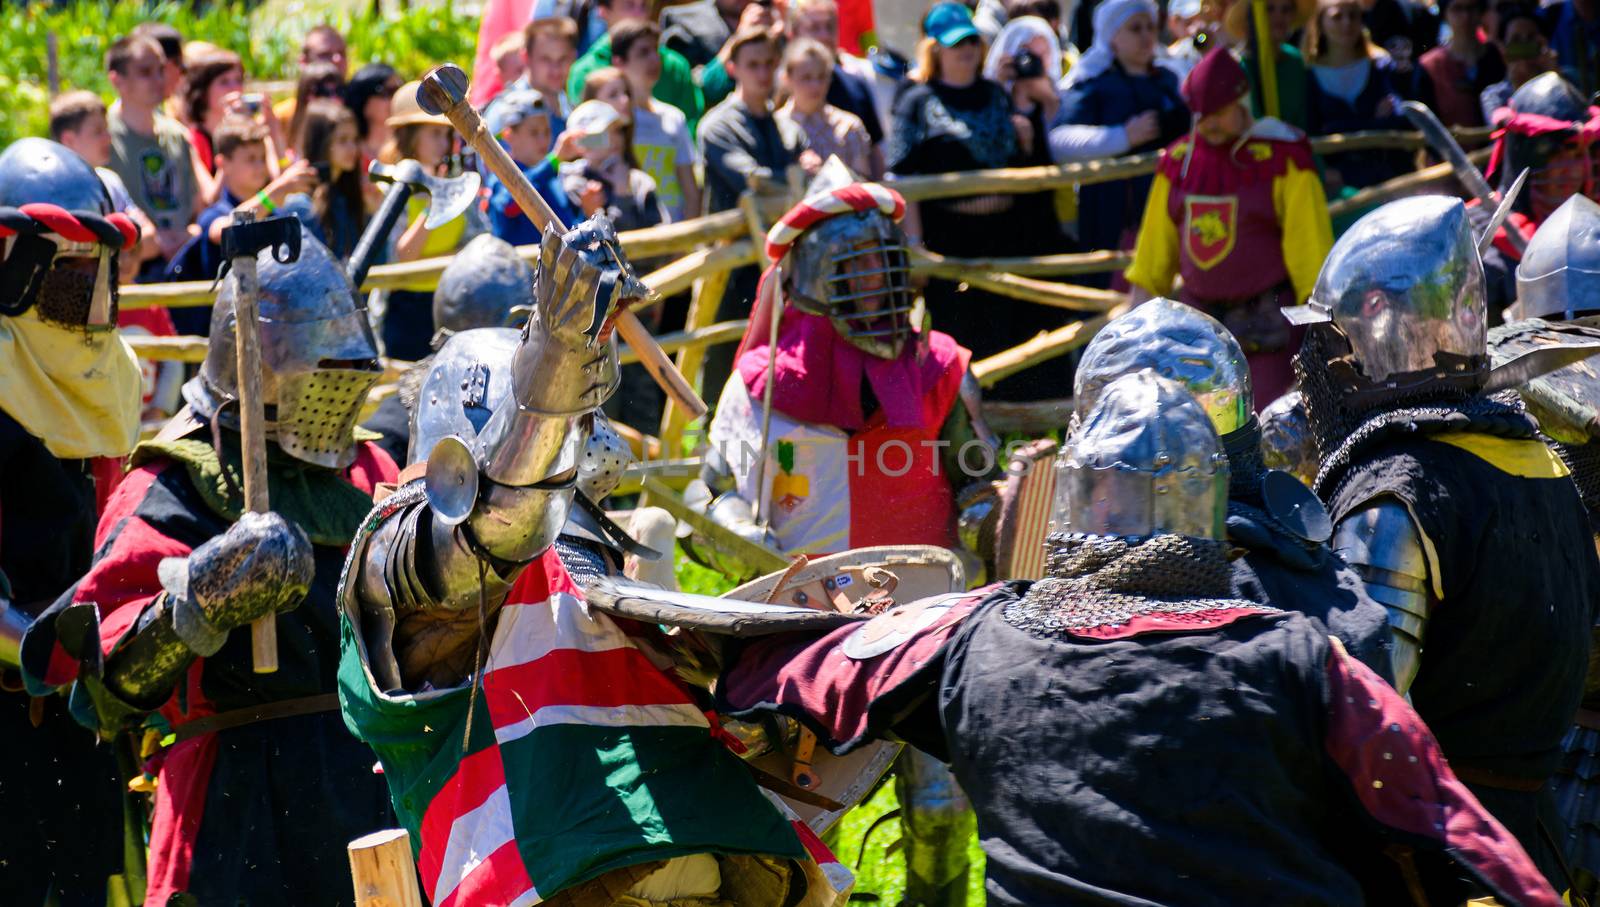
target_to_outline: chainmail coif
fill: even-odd
[[[1022,598],[1006,605],[1003,617],[1011,625],[1037,635],[1048,636],[1124,624],[1137,616],[1155,615],[1182,621],[1183,616],[1216,610],[1246,608],[1270,613],[1279,610],[1232,598],[1228,542],[1164,534],[1140,540],[1058,533],[1049,536],[1046,577],[1032,584]]]

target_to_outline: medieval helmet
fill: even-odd
[[[1543,222],[1527,245],[1516,271],[1518,316],[1566,320],[1582,316],[1600,314],[1600,205],[1584,196],[1571,196]]]
[[[844,340],[877,358],[897,359],[914,333],[911,319],[914,297],[905,238],[897,223],[904,216],[905,200],[895,191],[875,183],[861,182],[836,158],[831,158],[809,188],[810,194],[769,230],[767,253],[782,271],[788,300],[802,311],[827,317]]]
[[[451,334],[475,328],[516,326],[526,319],[533,303],[533,271],[508,242],[491,234],[482,234],[469,241],[450,261],[441,274],[433,299],[433,319],[437,329],[433,342],[436,349]]]
[[[430,361],[411,415],[411,434],[407,465],[425,461],[439,440],[452,435],[463,439],[469,448],[476,448],[475,439],[495,410],[512,399],[513,361],[522,333],[512,328],[492,327],[465,330],[449,336]],[[619,485],[624,470],[633,462],[631,449],[603,414],[596,411],[582,452],[577,461],[577,488],[592,501],[601,501]]]
[[[1169,299],[1155,298],[1110,321],[1086,346],[1076,373],[1074,392],[1074,417],[1081,421],[1093,409],[1111,382],[1123,375],[1146,369],[1184,386],[1210,417],[1219,436],[1226,436],[1248,426],[1254,417],[1249,367],[1240,344],[1221,323],[1191,306]]]
[[[1506,190],[1525,168],[1533,171],[1523,208],[1540,213],[1548,212],[1574,194],[1594,194],[1596,187],[1587,150],[1593,138],[1586,126],[1591,119],[1590,107],[1582,94],[1558,73],[1548,72],[1531,79],[1515,91],[1508,103],[1510,114],[1499,123],[1505,128],[1497,166],[1502,190]],[[1575,149],[1586,153],[1557,160],[1562,151]]]
[[[268,249],[258,253],[259,296],[262,390],[268,426],[281,450],[300,460],[330,468],[343,468],[355,460],[354,424],[368,392],[381,376],[377,347],[364,309],[358,307],[347,274],[323,244],[306,234],[299,259],[289,265],[278,262]],[[199,374],[184,385],[183,396],[197,415],[236,427],[236,414],[224,408],[238,397],[234,334],[236,279],[230,277],[219,292],[212,314],[211,341]]]
[[[13,210],[2,225],[5,233],[3,263],[0,267],[0,315],[18,315],[36,306],[40,319],[68,327],[113,326],[116,322],[117,253],[137,243],[138,229],[124,214],[113,212],[108,192],[94,168],[68,148],[42,138],[23,138],[0,152],[0,207]]]
[[[1266,467],[1288,472],[1308,486],[1313,484],[1320,467],[1316,438],[1311,428],[1302,394],[1298,391],[1291,391],[1276,400],[1260,412],[1262,459]]]
[[[1139,539],[1166,533],[1213,540],[1223,539],[1229,470],[1222,444],[1207,413],[1182,386],[1147,369],[1117,378],[1104,388],[1097,402],[1069,436],[1058,459],[1054,528],[1059,533]]]
[[[1363,216],[1332,246],[1307,304],[1282,310],[1294,325],[1329,323],[1349,352],[1330,350],[1330,359],[1313,365],[1331,371],[1336,382],[1348,389],[1402,394],[1444,381],[1478,386],[1487,373],[1485,284],[1483,269],[1465,207],[1460,200],[1442,196],[1418,196],[1390,202]]]

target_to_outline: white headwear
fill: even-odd
[[[1045,20],[1035,16],[1025,16],[1008,22],[990,47],[984,64],[983,75],[988,80],[1000,82],[999,73],[1004,61],[1014,56],[1028,43],[1036,37],[1044,39],[1049,49],[1043,58],[1044,74],[1053,86],[1060,81],[1062,74],[1062,55],[1058,37]]]
[[[1063,89],[1095,77],[1109,70],[1115,61],[1112,40],[1114,36],[1135,13],[1144,12],[1150,15],[1153,20],[1157,17],[1157,8],[1153,0],[1104,0],[1093,12],[1093,43],[1073,67],[1061,84]]]

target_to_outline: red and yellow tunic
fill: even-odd
[[[1309,144],[1301,133],[1276,120],[1259,120],[1241,143],[1228,147],[1182,138],[1163,151],[1145,211],[1132,263],[1125,273],[1127,280],[1157,295],[1170,295],[1176,277],[1182,276],[1181,300],[1209,309],[1220,303],[1250,299],[1289,281],[1298,303],[1308,296],[1332,241],[1331,222]]]

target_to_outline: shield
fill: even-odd
[[[1521,396],[1545,433],[1556,441],[1571,445],[1583,445],[1600,438],[1600,360],[1586,359],[1536,378],[1520,388]],[[1493,363],[1497,368],[1527,353],[1561,347],[1583,347],[1600,343],[1600,329],[1570,322],[1553,322],[1540,319],[1528,319],[1495,327],[1489,332],[1488,341]]]
[[[1054,440],[1040,439],[1019,448],[1013,456],[1000,492],[999,515],[996,532],[996,577],[1000,579],[1037,579],[1043,577],[1045,564],[1045,539],[1050,529],[1055,493],[1056,472],[1052,464],[1059,447]]]
[[[1184,237],[1185,248],[1192,263],[1202,270],[1208,270],[1224,260],[1233,250],[1237,235],[1237,198],[1233,196],[1216,196],[1190,195],[1185,198]]]

